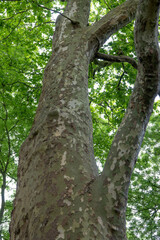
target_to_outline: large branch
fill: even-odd
[[[103,45],[108,38],[120,29],[125,26],[132,21],[135,17],[137,7],[139,0],[128,0],[122,4],[118,6],[112,10],[101,19],[92,26],[89,29],[87,34],[93,46],[93,41],[96,40],[97,40],[97,50]]]
[[[101,177],[103,184],[103,193],[106,198],[106,202],[117,214],[121,220],[125,214],[124,210],[126,206],[127,201],[128,189],[131,176],[140,148],[149,119],[153,109],[153,104],[159,88],[159,55],[160,57],[158,42],[158,19],[160,0],[141,0],[138,9],[135,28],[135,40],[138,59],[138,73],[133,92],[131,96],[130,102],[124,118],[118,130],[113,142]],[[113,222],[113,229],[118,229],[114,211],[108,220]]]
[[[137,63],[133,58],[126,56],[119,56],[109,55],[101,53],[96,53],[95,57],[99,59],[101,59],[111,62],[127,62],[131,64],[136,70],[137,68]]]

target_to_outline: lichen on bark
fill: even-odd
[[[57,17],[56,28],[53,39],[53,52],[44,73],[43,87],[33,126],[29,135],[21,148],[18,172],[18,184],[10,228],[11,234],[11,240],[47,240],[70,239],[97,240],[126,239],[126,231],[125,214],[129,183],[148,121],[153,107],[153,103],[159,87],[159,50],[157,42],[157,29],[159,0],[141,0],[138,9],[135,30],[135,38],[137,54],[139,61],[137,78],[127,111],[111,147],[103,172],[99,175],[94,157],[92,135],[92,123],[88,98],[88,66],[99,48],[110,36],[133,19],[136,12],[138,0],[128,0],[113,10],[92,26],[87,27],[90,4],[90,0],[69,0],[64,14],[74,19],[71,21],[63,16]],[[149,74],[147,68],[151,65],[154,74]],[[155,14],[148,11],[151,4]],[[80,24],[76,25],[72,22],[78,19]],[[141,40],[150,33],[148,40]],[[140,52],[143,46],[144,53]],[[150,21],[153,27],[150,29]]]

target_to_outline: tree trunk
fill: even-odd
[[[102,174],[98,176],[98,171],[94,157],[92,138],[92,123],[88,98],[88,66],[99,48],[113,33],[130,22],[134,18],[138,1],[128,1],[113,10],[93,26],[87,27],[89,12],[90,0],[69,0],[64,15],[68,17],[59,16],[56,23],[56,28],[53,39],[53,53],[45,70],[42,93],[32,129],[28,137],[21,148],[18,172],[18,180],[17,191],[10,228],[11,240],[54,240],[62,239],[71,240],[75,239],[88,240],[94,239],[99,240],[119,240],[126,239],[125,214],[129,182],[149,118],[158,88],[158,47],[154,45],[140,61],[139,70],[135,86],[127,112],[114,140]],[[147,4],[152,5],[155,14],[151,14],[152,27],[152,35],[156,35],[158,1],[143,0],[137,15],[137,26],[149,24],[145,18],[142,24],[142,4],[147,13]],[[144,63],[151,61],[153,76],[147,75]],[[139,29],[135,36],[139,39]],[[141,34],[146,34],[146,27]],[[137,43],[137,53],[140,51]]]
[[[2,226],[3,222],[3,218],[5,207],[5,197],[6,183],[6,173],[2,173],[2,179],[1,194],[1,201],[0,216],[0,240],[2,239],[2,232],[3,228]]]

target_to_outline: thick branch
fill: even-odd
[[[93,62],[97,65],[98,65],[98,67],[99,69],[110,66],[112,63],[108,61],[99,61],[95,58]]]
[[[137,8],[137,3],[138,5],[139,0],[129,0],[125,2],[112,10],[107,14],[100,20],[94,24],[94,25],[89,28],[88,33],[89,38],[92,43],[94,39],[98,41],[98,49],[103,45],[108,38],[120,29],[125,26],[132,21],[135,17],[136,12]]]
[[[131,64],[136,70],[137,68],[137,63],[133,58],[126,56],[119,56],[109,55],[101,53],[96,53],[95,57],[99,59],[101,59],[111,62],[127,62]]]
[[[110,208],[115,210],[119,216],[121,222],[125,214],[124,210],[126,206],[127,201],[128,189],[132,172],[136,161],[145,132],[149,119],[153,109],[153,105],[159,86],[159,52],[157,32],[158,28],[158,17],[160,1],[158,0],[141,0],[138,9],[135,30],[135,39],[138,58],[138,73],[131,99],[124,118],[118,130],[113,142],[102,174],[103,186],[103,192],[106,197],[106,203],[110,202]],[[117,216],[115,219],[115,214],[113,213],[109,220],[120,230],[123,225],[125,226],[125,222],[118,226],[117,225]]]

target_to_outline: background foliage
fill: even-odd
[[[34,117],[41,90],[44,68],[51,54],[52,44],[52,37],[54,30],[57,12],[62,12],[67,1],[59,1],[24,0],[20,1],[0,1],[0,29],[1,33],[0,38],[0,103],[0,182],[1,192],[0,233],[0,239],[9,240],[9,235],[8,228],[15,190],[18,159],[19,150],[31,127]],[[103,166],[116,131],[124,115],[126,109],[136,76],[136,70],[128,63],[111,63],[104,61],[95,59],[90,65],[89,70],[89,96],[93,122],[94,151],[97,162],[101,169]],[[129,194],[127,214],[128,239],[158,239],[160,235],[160,231],[158,227],[160,223],[160,156],[160,120],[159,115],[160,101],[157,100],[143,143],[142,149],[133,174]],[[124,55],[136,58],[134,47],[134,30],[133,23],[131,23],[110,38],[99,52],[115,55]],[[90,19],[88,24],[92,24],[99,19],[110,10],[123,2],[122,0],[92,0]]]

